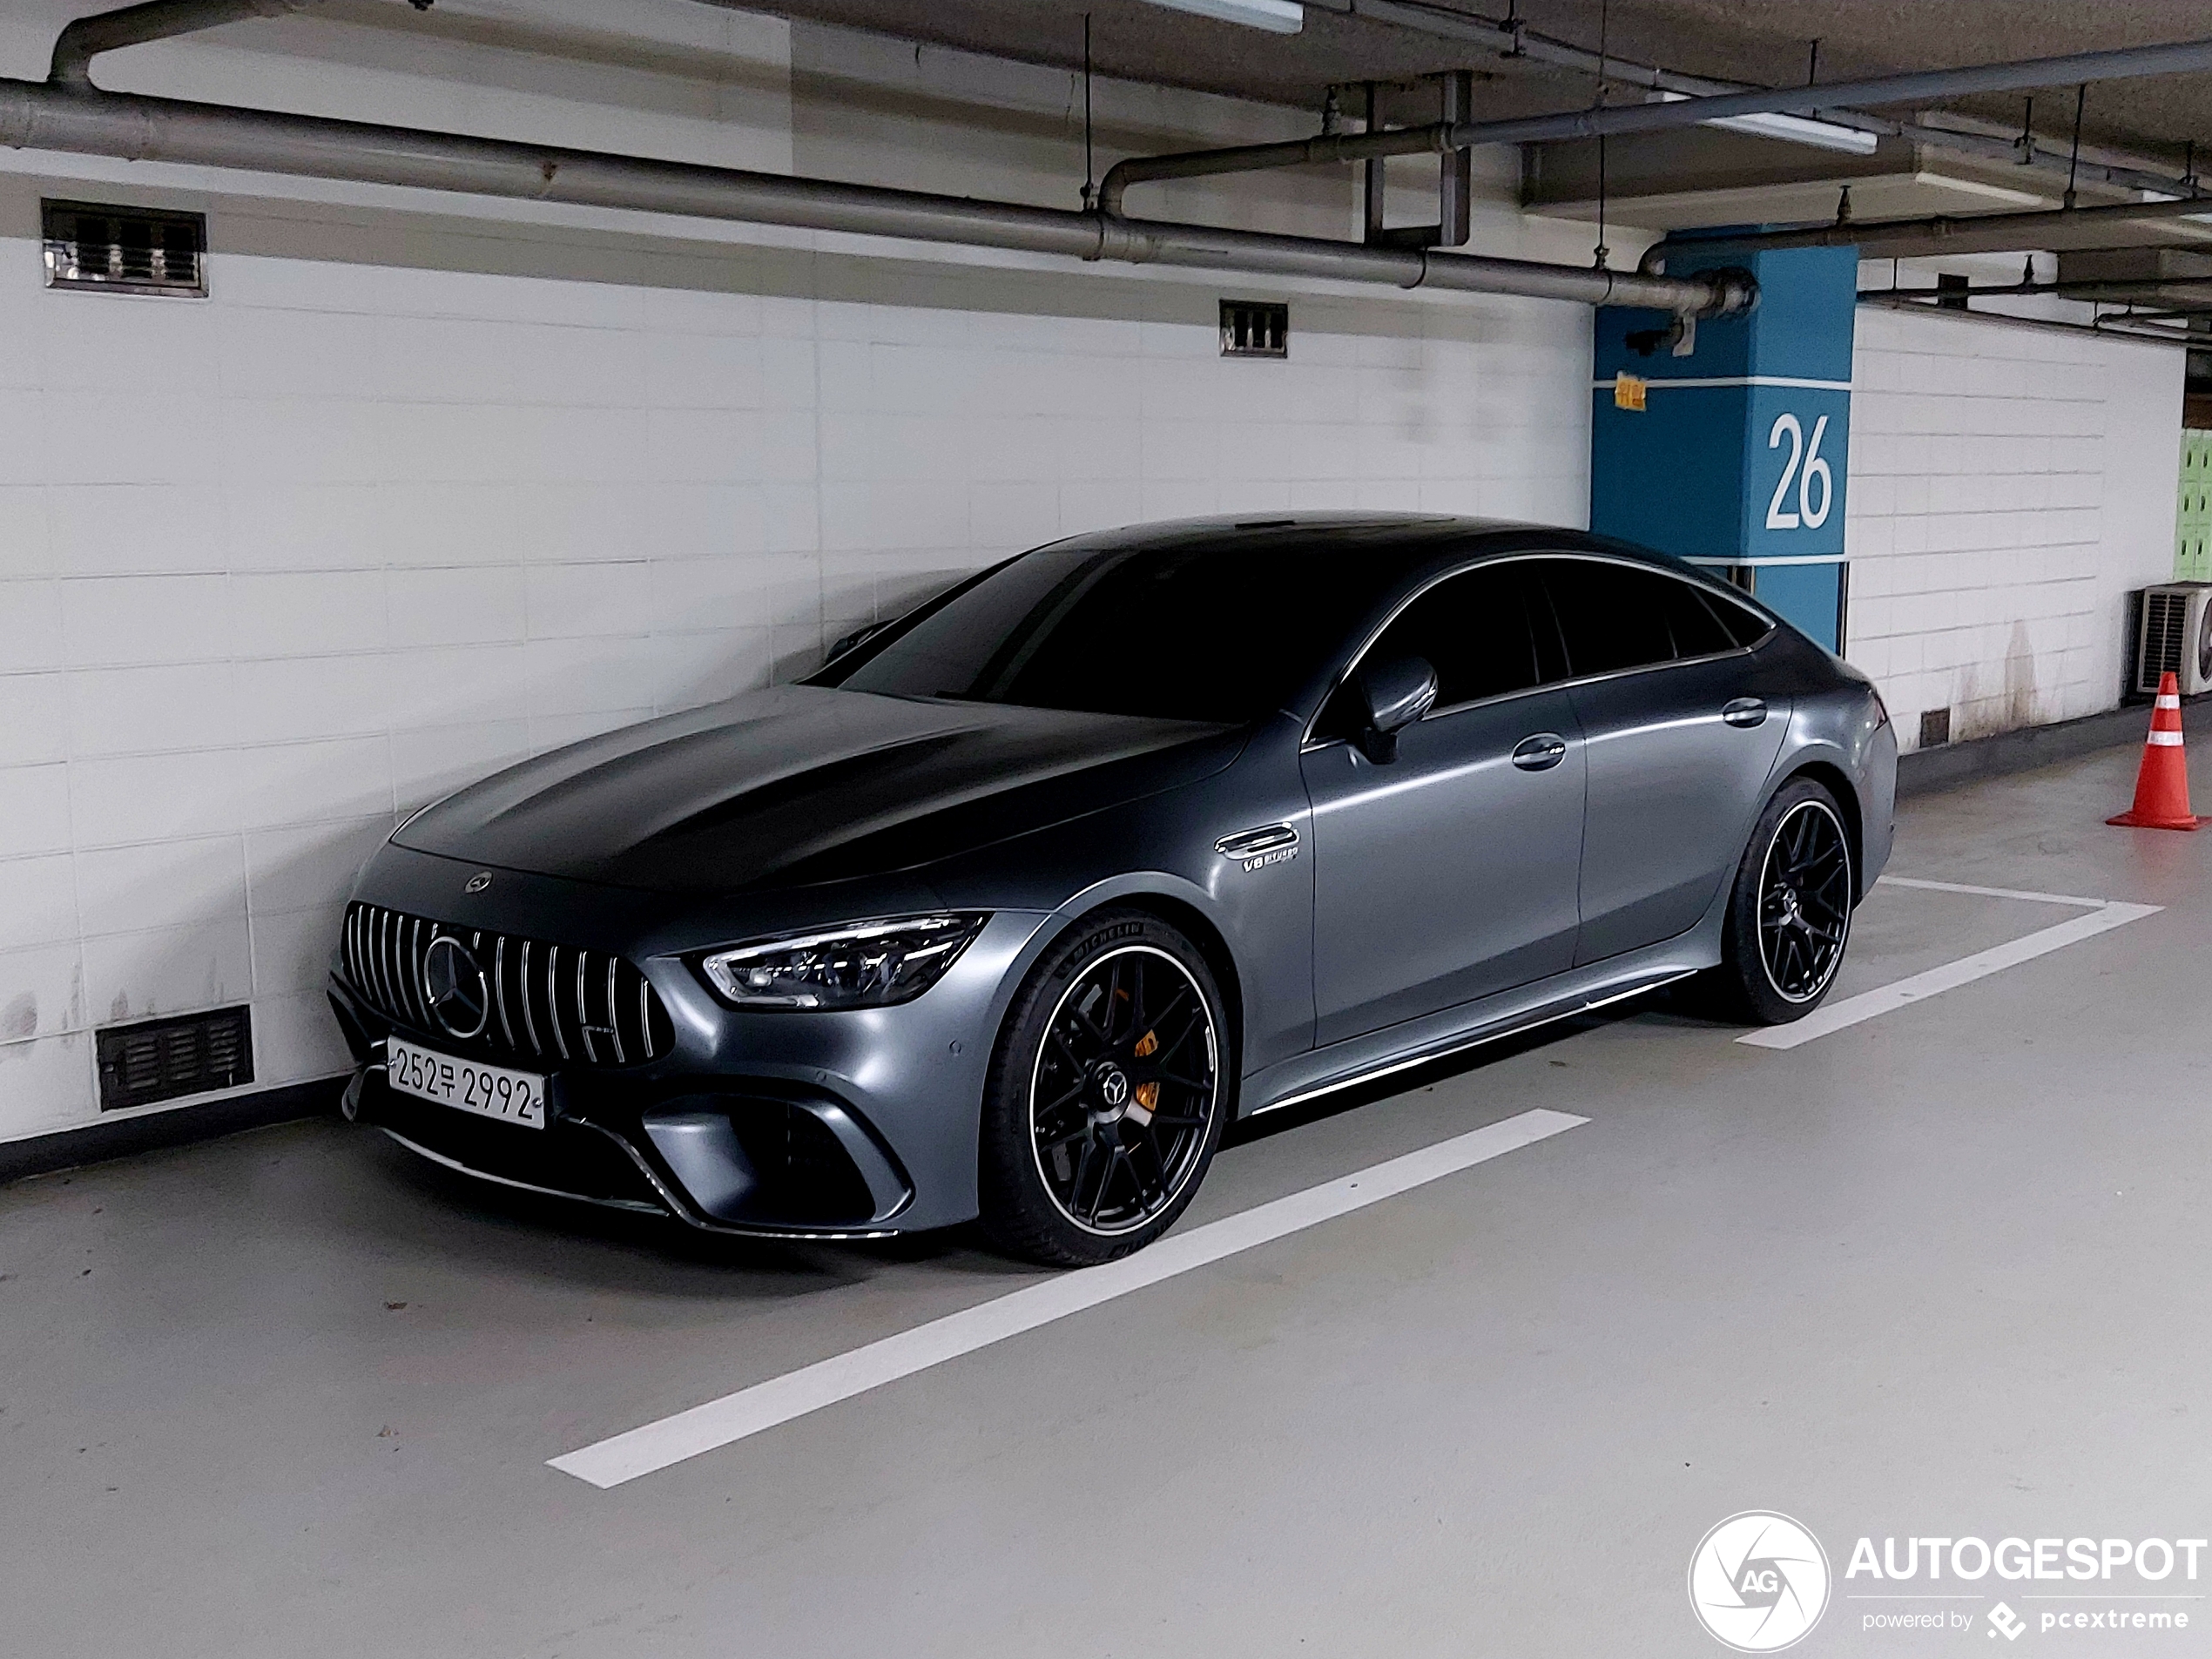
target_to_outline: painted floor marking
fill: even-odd
[[[1539,1108],[1157,1242],[1122,1260],[1042,1279],[990,1300],[550,1460],[550,1466],[606,1490],[998,1342],[1424,1185],[1588,1122],[1581,1116]]]
[[[2095,909],[2114,902],[2101,899],[1948,882],[1925,879],[1885,876],[1878,877],[1876,885],[2033,902],[2047,903]]]
[[[1738,1043],[1784,1051],[2158,913],[2163,907],[1884,875],[1878,885],[2076,907],[2088,913],[1888,985],[1825,1005],[1796,1023],[1753,1030],[1737,1037]]]

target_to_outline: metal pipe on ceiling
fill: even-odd
[[[1406,30],[1494,47],[1507,58],[1521,58],[1628,85],[1699,98],[1759,91],[1747,84],[1687,74],[1599,53],[1541,33],[1519,22],[1495,21],[1416,0],[1308,0],[1338,12]],[[1828,124],[2011,165],[2023,165],[2046,171],[2074,170],[2081,182],[2170,192],[2188,188],[2182,176],[2084,156],[2074,170],[2067,149],[2007,138],[1997,138],[1840,107],[1831,102],[1821,107],[1818,118]]]
[[[1486,144],[1542,142],[1671,130],[1739,117],[1766,114],[1822,115],[1844,104],[1906,102],[2048,85],[2212,70],[2212,39],[1779,89],[1762,89],[1702,97],[1682,96],[1667,102],[1608,106],[1488,122],[1440,123],[1354,135],[1325,135],[1305,140],[1126,158],[1109,169],[1101,187],[1100,202],[1108,212],[1117,212],[1125,189],[1136,183],[1303,165],[1463,149]]]
[[[2205,335],[2163,327],[2144,320],[2148,314],[2107,313],[2088,322],[2022,316],[2005,312],[1943,307],[1932,300],[1876,291],[1860,294],[1858,303],[1907,312],[1919,311],[1989,324],[2044,331],[2112,335],[2196,347],[2209,340]]]
[[[78,18],[64,27],[55,41],[48,78],[56,84],[84,89],[91,88],[89,69],[93,57],[107,51],[185,35],[239,21],[284,16],[318,3],[320,0],[144,0],[144,3]]]
[[[1667,278],[1504,259],[1166,223],[452,134],[0,78],[0,145],[64,152],[846,233],[1139,264],[1154,264],[1635,307],[1707,317],[1745,311],[1756,302],[1757,287],[1737,272]]]
[[[2108,280],[2079,279],[2066,280],[1976,284],[1955,289],[1919,287],[1861,289],[1857,296],[1862,300],[1889,298],[1952,300],[2000,296],[2047,295],[2077,298],[2090,302],[2103,300],[2132,304],[2136,299],[2164,297],[2177,291],[2212,287],[2212,274],[2202,276]],[[2212,308],[2212,292],[2206,293],[2205,307]]]
[[[1855,246],[1862,258],[1914,258],[1951,254],[2058,250],[2070,247],[2109,246],[2114,230],[2135,223],[2212,214],[2212,196],[2083,207],[1885,220],[1842,219],[1824,225],[1657,244],[1646,253],[1641,267],[1646,275],[1663,271],[1669,253],[1746,254],[1777,249]]]
[[[1411,128],[1392,129],[1354,134],[1324,134],[1310,138],[1147,157],[1125,158],[1109,168],[1099,186],[1098,201],[1102,212],[1119,215],[1126,189],[1136,184],[1334,162],[1347,162],[1420,153],[1451,152],[1450,125],[1440,122]]]
[[[1777,113],[1812,117],[1839,106],[1910,103],[1987,93],[2202,71],[2212,68],[2212,39],[1946,69],[1646,104],[1601,106],[1542,116],[1462,124],[1452,129],[1454,147],[1492,143],[1520,143],[1624,135],[1668,130],[1740,116]]]

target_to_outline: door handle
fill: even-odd
[[[1762,698],[1746,697],[1734,699],[1723,705],[1720,715],[1724,723],[1739,728],[1750,728],[1761,725],[1767,718],[1767,705]]]
[[[1532,772],[1548,770],[1560,764],[1567,753],[1568,745],[1564,738],[1555,733],[1543,732],[1527,737],[1512,751],[1512,762],[1517,768]]]

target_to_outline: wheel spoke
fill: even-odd
[[[1192,1089],[1203,1093],[1211,1086],[1209,1080],[1184,1076],[1162,1069],[1147,1073],[1141,1081],[1156,1081]]]
[[[1057,1048],[1062,1060],[1068,1069],[1080,1079],[1084,1073],[1085,1068],[1083,1061],[1078,1057],[1064,1035],[1056,1028],[1049,1032],[1048,1042]]]
[[[1053,1100],[1036,1108],[1036,1114],[1040,1118],[1065,1108],[1068,1104],[1079,1099],[1083,1090],[1084,1085],[1080,1077],[1068,1090]]]
[[[1075,1170],[1068,1184],[1068,1204],[1071,1210],[1079,1204],[1084,1181],[1097,1154],[1099,1145],[1094,1136],[1086,1140],[1078,1158]]]
[[[1207,1011],[1202,1005],[1193,1009],[1180,1032],[1174,1040],[1164,1044],[1151,1056],[1157,1063],[1164,1064],[1177,1055],[1191,1037],[1205,1027],[1208,1022]]]
[[[1127,1160],[1126,1149],[1117,1144],[1110,1150],[1086,1218],[1096,1225],[1116,1172]]]
[[[1150,1183],[1140,1182],[1139,1195],[1141,1206],[1149,1211],[1171,1195],[1168,1161],[1158,1143],[1156,1120],[1145,1125],[1142,1144],[1150,1156],[1155,1174]],[[1136,1167],[1132,1158],[1131,1165],[1134,1175]]]
[[[1071,1005],[1068,1008],[1069,1015],[1102,1049],[1111,1046],[1107,1029],[1093,1018],[1089,1012],[1079,1005]],[[1111,1012],[1109,1005],[1108,1011],[1109,1021]]]

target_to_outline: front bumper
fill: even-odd
[[[1043,915],[999,911],[938,984],[902,1007],[837,1012],[732,1011],[715,999],[660,927],[609,926],[570,884],[501,873],[499,906],[458,899],[452,862],[388,848],[366,873],[357,899],[437,921],[448,930],[483,929],[543,939],[568,921],[563,948],[617,954],[644,972],[672,1027],[672,1045],[649,1060],[623,1065],[487,1052],[431,1028],[421,999],[395,999],[388,972],[364,974],[341,948],[331,975],[330,1001],[363,1074],[350,1095],[354,1114],[425,1157],[485,1179],[624,1209],[658,1211],[710,1231],[773,1237],[858,1238],[947,1226],[974,1216],[979,1112],[992,1043]],[[395,1092],[382,1081],[383,1040],[395,1032],[432,1049],[547,1075],[548,1127],[537,1130],[497,1122]]]
[[[637,1213],[668,1217],[704,1231],[757,1237],[846,1239],[887,1237],[903,1230],[895,1219],[911,1204],[912,1189],[895,1176],[880,1197],[860,1180],[856,1163],[824,1147],[820,1136],[790,1136],[798,1117],[775,1122],[748,1111],[747,1103],[725,1096],[715,1110],[685,1114],[688,1124],[710,1124],[719,1131],[688,1160],[661,1157],[651,1131],[612,1125],[573,1112],[559,1116],[537,1132],[488,1120],[389,1089],[377,1064],[366,1065],[346,1095],[347,1116],[375,1126],[409,1151],[447,1169],[509,1188]],[[774,1136],[799,1141],[799,1156],[778,1157]],[[717,1201],[722,1214],[701,1206],[693,1186]],[[739,1139],[732,1130],[733,1115],[751,1131]]]

